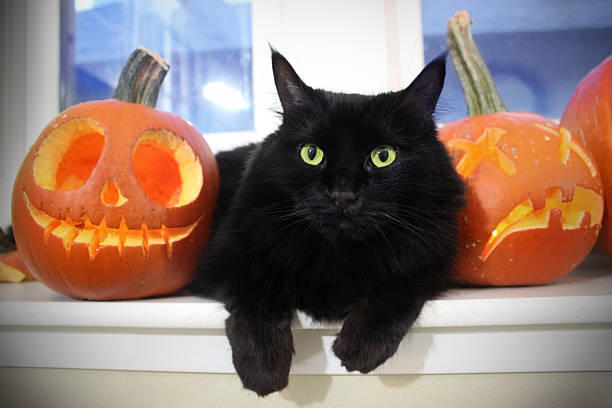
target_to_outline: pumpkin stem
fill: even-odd
[[[123,68],[119,78],[118,84],[112,97],[125,102],[137,103],[151,107],[155,107],[161,85],[170,65],[157,54],[141,46],[134,50],[128,59]]]
[[[460,80],[464,94],[469,116],[473,116],[490,113],[507,111],[496,88],[489,71],[472,37],[470,29],[471,21],[468,12],[464,10],[457,13],[447,21],[447,46],[450,52],[452,61]]]

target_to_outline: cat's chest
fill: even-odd
[[[383,270],[387,267],[379,261],[380,254],[366,248],[342,248],[334,250],[320,247],[318,251],[304,251],[309,255],[299,262],[293,264],[291,271],[285,271],[285,285],[287,293],[295,308],[303,310],[320,319],[341,319],[348,307],[356,301],[371,294],[374,289],[382,285],[386,274]]]
[[[289,276],[300,281],[304,280],[318,284],[333,284],[352,279],[368,280],[372,279],[372,274],[386,268],[385,262],[385,254],[376,248],[370,247],[366,245],[340,246],[333,247],[325,244],[310,243],[295,253],[295,259],[291,264],[292,272]]]

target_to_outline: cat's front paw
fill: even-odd
[[[237,355],[233,352],[233,359],[235,368],[244,387],[255,392],[260,396],[266,396],[271,393],[284,389],[288,384],[288,379],[291,357],[278,359],[274,362],[266,361],[264,357],[258,353],[253,353],[249,355]]]
[[[255,392],[260,396],[265,396],[273,392],[280,391],[288,385],[288,379],[293,351],[293,341],[290,329],[290,320],[279,323],[272,320],[255,319],[249,316],[238,316],[232,313],[226,322],[226,331],[232,350],[232,357],[235,369],[242,382],[244,387]]]
[[[349,371],[358,371],[362,373],[367,373],[375,369],[395,353],[399,345],[399,342],[386,339],[382,339],[372,333],[368,334],[358,335],[346,334],[341,332],[336,338],[332,347],[335,354],[341,361],[341,365]]]

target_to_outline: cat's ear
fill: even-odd
[[[271,47],[272,55],[272,67],[277,91],[284,113],[290,110],[294,107],[304,102],[307,97],[307,91],[308,87],[300,78],[285,57]]]
[[[412,101],[419,101],[424,114],[427,116],[431,116],[435,110],[437,102],[443,87],[446,71],[446,52],[437,57],[425,66],[425,67],[409,86],[401,92],[405,98],[409,98]]]

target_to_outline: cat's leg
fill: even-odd
[[[355,304],[346,317],[341,330],[338,334],[333,344],[333,351],[348,371],[358,371],[365,373],[372,371],[394,354],[397,350],[400,343],[420,313],[425,301],[420,295],[410,299],[403,296],[394,299],[394,295],[390,294],[388,298],[365,299]]]
[[[292,314],[290,309],[280,309],[278,304],[255,303],[233,308],[226,322],[226,331],[232,350],[232,357],[234,366],[245,388],[249,389],[263,396],[287,387],[289,371],[294,350],[292,333],[290,329]]]

